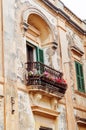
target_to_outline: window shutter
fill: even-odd
[[[76,72],[77,82],[78,90],[82,92],[85,92],[84,86],[84,82],[83,69],[81,64],[77,62],[75,62]]]
[[[79,73],[79,63],[77,62],[75,62],[76,72],[77,82],[78,90],[82,89],[81,88],[81,85]]]
[[[44,63],[44,57],[43,50],[40,48],[27,41],[27,46],[29,44],[35,48],[36,50],[36,61],[38,61],[42,63]],[[31,59],[32,61],[32,58]]]
[[[39,49],[39,61],[43,63],[44,63],[44,57],[43,50],[41,49]]]
[[[85,92],[84,86],[84,82],[83,69],[81,63],[80,65],[80,69],[81,81],[81,86],[82,92]]]
[[[36,48],[36,60],[42,63],[44,63],[44,57],[43,50],[37,47]]]
[[[36,61],[39,61],[38,51],[38,47],[36,47]]]

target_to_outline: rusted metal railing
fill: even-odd
[[[44,89],[49,88],[51,92],[52,91],[56,91],[57,93],[57,91],[64,94],[67,88],[67,84],[66,83],[63,79],[62,76],[63,78],[63,73],[60,72],[46,65],[39,62],[28,62],[24,65],[26,65],[27,75],[26,77],[27,85],[41,85],[41,88]]]

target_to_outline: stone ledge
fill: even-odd
[[[54,97],[58,99],[58,100],[62,98],[63,96],[64,95],[61,96],[60,94],[58,95],[51,93],[48,92],[44,90],[38,89],[34,88],[36,89],[32,89],[32,87],[29,87],[28,90],[29,93],[37,93],[37,92],[50,98]]]
[[[78,91],[79,90],[75,90],[75,92],[76,94],[86,98],[86,93]]]
[[[57,117],[58,117],[58,116],[60,113],[54,110],[48,109],[49,108],[45,108],[38,106],[33,106],[31,107],[34,114],[36,114],[47,117],[48,118],[53,118],[53,119]]]
[[[75,53],[76,53],[80,56],[83,56],[84,52],[78,47],[75,45],[73,46],[71,46],[71,50]]]
[[[73,106],[75,109],[83,112],[86,112],[86,107],[81,105],[82,104],[79,105],[75,103]]]
[[[86,126],[86,118],[82,118],[78,116],[76,116],[77,125],[78,124],[82,124]]]

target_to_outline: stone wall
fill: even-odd
[[[72,61],[72,57],[71,53],[70,46],[73,45],[77,46],[80,50],[84,52],[83,41],[81,36],[72,29],[67,26],[65,20],[61,18],[63,17],[58,16],[46,6],[44,6],[44,4],[37,0],[3,0],[3,38],[2,35],[2,21],[0,21],[0,53],[1,51],[0,58],[0,98],[0,130],[34,130],[39,128],[41,124],[46,124],[47,128],[51,122],[51,125],[54,130],[58,127],[58,130],[67,130],[67,127],[71,130],[76,128],[75,118],[74,115],[76,113],[80,116],[85,116],[84,108],[86,107],[85,104],[85,96],[78,95],[74,93],[74,86],[75,88],[74,79],[76,77],[73,77],[74,73],[73,69],[74,69],[73,63],[69,62]],[[23,22],[27,22],[28,17],[32,13],[37,14],[45,20],[45,21],[49,26],[51,30],[51,32],[52,38],[49,39],[52,43],[54,42],[58,43],[58,47],[54,50],[51,45],[47,46],[47,44],[45,45],[41,44],[42,47],[43,45],[45,59],[45,63],[53,68],[64,72],[64,76],[67,81],[68,86],[68,90],[66,95],[64,99],[66,99],[66,105],[64,100],[63,105],[62,104],[58,104],[56,111],[60,112],[59,117],[58,115],[57,120],[58,121],[49,119],[46,123],[47,117],[41,117],[43,116],[33,114],[31,108],[31,101],[28,89],[27,88],[24,81],[25,71],[25,63],[27,58],[26,53],[26,32],[23,26]],[[40,106],[48,109],[52,109],[52,107],[50,103],[51,102],[51,98],[45,98],[45,97],[39,101],[41,103],[36,105],[42,105]],[[84,70],[85,70],[86,67],[86,63],[84,59],[84,54],[81,58],[81,63],[83,60]],[[78,110],[76,110],[79,105],[80,108],[80,105],[84,105],[82,111]],[[74,103],[73,105],[75,98],[77,103],[76,106],[75,113],[74,112]],[[0,19],[2,18],[1,7],[1,1],[0,4]],[[63,9],[63,5],[60,4],[61,8]],[[37,124],[35,124],[35,119],[37,120]],[[3,47],[4,53],[3,55],[2,49]],[[71,117],[70,113],[71,111],[72,115]],[[84,76],[85,74],[86,71],[84,71]],[[2,81],[3,77],[4,75],[4,81],[3,79]],[[58,126],[55,128],[56,124]],[[3,46],[2,48],[2,44],[3,42]],[[12,99],[13,97],[13,101],[12,103]],[[70,101],[70,105],[69,107],[69,103]],[[14,113],[12,113],[13,111],[14,109]],[[31,37],[30,40],[32,40]]]
[[[33,115],[31,109],[30,105],[29,96],[27,93],[19,91],[18,94],[18,105],[19,119],[19,129],[22,130],[34,130],[35,128],[35,123]]]

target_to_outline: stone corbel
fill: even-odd
[[[42,98],[42,94],[38,93],[37,92],[34,96],[34,103],[35,105],[39,105],[40,101]]]
[[[32,104],[35,105],[39,105],[40,101],[42,98],[42,94],[38,93],[32,94],[34,93],[30,93],[30,99],[32,100]]]
[[[51,107],[53,110],[57,110],[58,104],[58,102],[56,98],[52,98],[51,101]]]

